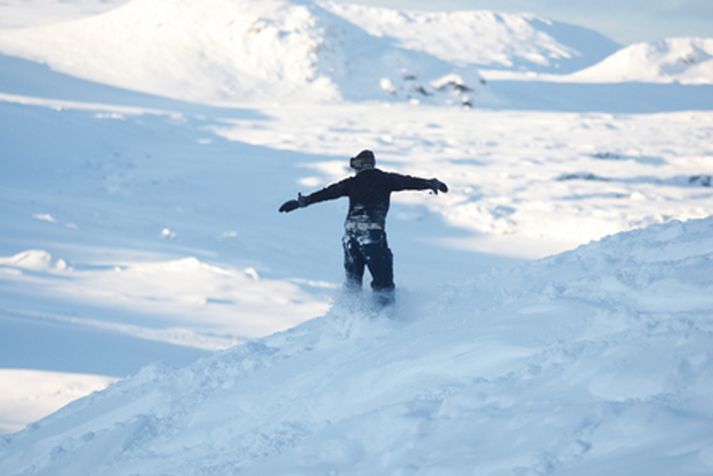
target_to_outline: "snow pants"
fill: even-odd
[[[371,287],[375,294],[376,300],[382,304],[390,304],[394,298],[393,265],[393,255],[388,246],[385,230],[365,230],[363,231],[349,231],[343,236],[344,263],[347,290],[361,290],[364,272],[367,266],[372,277]]]

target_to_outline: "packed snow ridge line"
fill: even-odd
[[[327,315],[286,331],[208,357],[178,371],[155,364],[104,391],[73,403],[22,432],[5,438],[0,451],[0,472],[10,475],[93,473],[99,475],[140,474],[212,475],[245,474],[596,474],[604,467],[616,474],[689,475],[713,472],[713,355],[711,351],[713,289],[710,264],[713,259],[713,218],[675,222],[611,236],[562,255],[472,278],[471,282],[404,297],[393,320],[360,314],[358,304],[341,299]]]

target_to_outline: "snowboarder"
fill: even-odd
[[[448,191],[446,184],[435,178],[426,179],[382,171],[375,167],[375,157],[371,150],[363,150],[357,156],[350,159],[350,166],[357,174],[305,196],[300,193],[297,199],[287,201],[279,208],[279,212],[289,212],[312,204],[345,196],[349,198],[349,207],[345,223],[345,233],[342,240],[344,252],[344,266],[346,274],[345,288],[349,291],[361,290],[364,270],[367,266],[372,276],[371,284],[376,303],[383,306],[394,303],[393,256],[388,246],[385,229],[385,220],[389,209],[391,192],[406,190],[431,190],[435,193]]]

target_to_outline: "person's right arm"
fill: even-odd
[[[349,183],[351,179],[350,177],[339,182],[330,185],[309,195],[305,196],[298,194],[298,199],[285,202],[279,209],[280,212],[289,212],[298,208],[302,208],[312,204],[349,195]]]
[[[353,179],[350,177],[334,184],[332,184],[318,191],[304,197],[305,201],[305,206],[315,203],[338,198],[349,194],[349,182]]]

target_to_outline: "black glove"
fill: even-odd
[[[290,212],[298,208],[302,208],[308,206],[307,198],[300,193],[299,192],[297,200],[290,200],[286,202],[279,208],[279,212]]]
[[[434,179],[429,180],[429,185],[434,194],[438,194],[439,191],[444,193],[448,193],[448,188],[446,184],[434,178]]]
[[[290,212],[298,208],[299,208],[299,204],[297,200],[288,200],[290,201],[287,201],[279,208],[279,212]]]

